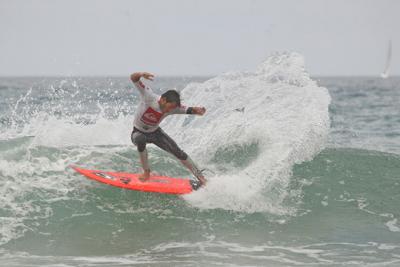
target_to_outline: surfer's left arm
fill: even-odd
[[[188,108],[187,109],[186,114],[190,114],[199,115],[201,116],[205,114],[206,110],[205,107],[190,107]]]
[[[177,114],[187,114],[200,115],[204,115],[204,114],[206,111],[205,107],[187,107],[183,105],[181,105],[181,106],[175,109],[172,113]]]

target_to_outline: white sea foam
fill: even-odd
[[[251,212],[262,211],[284,214],[291,211],[281,205],[287,194],[287,189],[293,165],[310,159],[324,147],[330,126],[328,111],[330,97],[326,88],[320,87],[305,73],[302,55],[295,53],[274,54],[260,65],[255,72],[234,72],[226,73],[202,83],[191,84],[182,91],[183,98],[188,105],[204,105],[208,110],[204,117],[189,118],[182,116],[176,116],[168,122],[165,128],[202,166],[211,166],[216,175],[211,177],[207,187],[185,198],[193,205],[203,208],[218,208]],[[221,166],[212,166],[215,154],[224,149],[231,150],[233,146],[242,147],[256,143],[258,154],[247,166],[234,167],[227,162],[224,171],[219,171]]]

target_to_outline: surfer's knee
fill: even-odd
[[[145,135],[142,134],[137,132],[133,132],[131,136],[131,139],[132,143],[136,145],[138,149],[139,152],[143,152],[146,147],[146,139]]]
[[[180,160],[185,160],[189,157],[188,156],[184,151],[180,150],[179,151],[175,151],[175,153],[174,153],[176,157]]]
[[[143,152],[144,151],[146,147],[146,143],[141,143],[137,144],[137,147],[139,152]]]

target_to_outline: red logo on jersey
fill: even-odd
[[[141,118],[141,121],[147,124],[152,125],[157,125],[159,122],[163,114],[156,111],[150,107],[144,112],[144,113]]]

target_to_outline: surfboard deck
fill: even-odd
[[[177,178],[165,176],[152,175],[147,181],[142,181],[138,179],[140,174],[134,173],[116,172],[112,172],[97,170],[92,170],[81,168],[77,166],[69,166],[79,173],[90,179],[113,186],[131,190],[169,194],[188,194],[200,187],[200,183],[197,181],[181,178]]]

